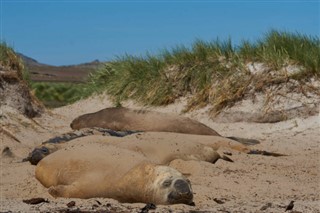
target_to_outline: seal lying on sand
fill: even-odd
[[[213,135],[220,136],[216,131],[201,123],[192,119],[180,116],[170,115],[163,113],[144,110],[135,110],[122,107],[115,107],[111,108],[107,108],[94,113],[82,115],[72,121],[70,125],[72,129],[77,129],[94,127],[98,127],[120,131],[132,130],[137,131],[167,132],[172,132],[188,134],[205,135]]]
[[[221,159],[232,162],[232,160],[225,156],[221,156],[216,151],[219,147],[218,145],[213,143],[211,136],[207,136],[206,140],[202,140],[207,142],[211,141],[211,145],[208,146],[198,143],[199,135],[189,135],[192,139],[182,140],[183,134],[171,133],[159,133],[149,132],[147,133],[142,133],[138,135],[132,135],[132,137],[120,138],[108,137],[104,137],[100,135],[95,135],[79,138],[72,140],[67,143],[45,143],[34,149],[29,155],[28,160],[35,166],[40,160],[58,150],[64,148],[84,145],[94,143],[102,143],[106,145],[112,145],[121,148],[137,152],[142,154],[152,162],[158,164],[169,164],[169,162],[175,159],[192,160],[199,160],[214,163],[219,159]],[[222,143],[217,138],[216,143]],[[200,138],[206,136],[200,136]]]
[[[199,135],[203,135],[222,136],[214,130],[202,123],[186,117],[152,111],[142,110],[137,110],[121,107],[115,107],[111,108],[107,108],[94,113],[86,114],[80,116],[73,120],[69,127],[75,130],[86,128],[98,127],[118,131],[133,131],[156,132],[172,132]],[[235,140],[246,145],[254,145],[260,143],[258,140],[235,137],[225,137],[230,139]]]
[[[37,166],[35,171],[36,177],[45,187],[49,187],[49,192],[52,196],[57,197],[88,198],[99,197],[112,198],[122,202],[139,202],[161,204],[171,204],[182,203],[191,205],[193,202],[193,194],[189,180],[176,170],[170,167],[153,164],[146,158],[142,155],[133,151],[116,147],[110,145],[106,146],[104,144],[89,144],[60,150],[41,160]]]
[[[95,128],[86,128],[66,133],[60,136],[57,136],[48,140],[44,142],[39,146],[36,147],[33,151],[29,153],[28,157],[24,158],[22,162],[28,161],[33,165],[35,165],[43,158],[51,153],[55,152],[63,146],[63,143],[67,142],[80,137],[83,137],[91,135],[100,135],[107,136],[122,137],[139,132],[137,131],[115,131],[113,130],[94,127]]]
[[[174,133],[154,133],[150,132],[133,137],[128,137],[124,140],[113,141],[109,144],[122,148],[131,150],[142,154],[154,163],[158,164],[167,165],[172,161],[176,159],[188,160],[192,160],[203,161],[213,163],[220,159],[226,160],[232,162],[232,160],[224,155],[222,156],[212,147],[208,146],[198,142],[198,140],[185,140],[181,140],[177,139],[178,135],[182,135],[183,139],[186,135]],[[161,138],[158,136],[161,135]]]
[[[216,151],[221,147],[223,147],[249,154],[258,154],[258,151],[253,152],[249,147],[233,140],[218,136],[188,135],[176,133],[154,132],[142,132],[144,133],[133,134],[120,138],[97,135],[95,135],[79,138],[72,140],[67,143],[59,143],[53,144],[49,143],[43,144],[33,150],[29,155],[30,162],[35,165],[44,157],[64,147],[78,146],[92,142],[100,142],[105,144],[109,144],[141,153],[149,159],[156,163],[161,164],[167,163],[169,158],[170,159],[178,158],[188,160],[192,159],[205,161],[214,163],[219,159],[223,159],[228,161],[232,161],[228,157],[219,155]],[[282,156],[281,154],[273,153],[265,151],[260,154],[273,156]]]

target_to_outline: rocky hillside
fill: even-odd
[[[88,63],[84,63],[75,65],[61,66],[54,66],[46,64],[41,63],[34,59],[30,57],[24,55],[20,53],[16,54],[22,59],[27,69],[30,74],[30,78],[32,81],[60,82],[86,82],[89,74],[99,67],[102,63],[100,61],[96,60]]]

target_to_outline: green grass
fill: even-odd
[[[140,57],[129,55],[125,55],[109,62],[91,74],[87,84],[47,83],[31,83],[36,96],[48,106],[54,107],[68,104],[96,93],[108,93],[116,105],[121,105],[122,101],[131,99],[146,105],[166,105],[174,102],[178,97],[191,96],[186,111],[210,105],[213,113],[217,113],[225,107],[231,106],[250,92],[263,92],[272,85],[283,83],[293,78],[302,82],[314,78],[320,78],[320,42],[319,38],[296,33],[272,30],[255,42],[244,41],[238,46],[234,45],[230,39],[223,41],[217,39],[210,42],[196,40],[191,47],[179,46],[170,49],[166,49],[155,55],[148,54]],[[268,68],[269,72],[261,74],[252,74],[249,70],[247,65],[254,62],[261,63]],[[289,65],[301,67],[300,71],[292,73],[285,72]]]
[[[58,107],[73,103],[74,102],[81,99],[89,96],[93,93],[85,84],[65,83],[38,82],[32,82],[31,85],[31,89],[38,99],[42,101],[44,105],[50,108]]]
[[[291,78],[302,81],[312,77],[318,78],[320,74],[320,42],[318,37],[311,37],[297,33],[281,32],[272,30],[259,40],[255,42],[244,41],[238,46],[234,46],[230,39],[225,41],[216,40],[211,42],[197,40],[190,48],[179,46],[170,50],[163,50],[160,54],[141,57],[126,55],[110,62],[91,76],[91,84],[99,91],[106,91],[114,100],[118,104],[127,99],[133,99],[146,105],[165,105],[171,103],[181,96],[192,95],[186,110],[202,107],[208,104],[212,105],[212,112],[218,112],[226,106],[230,106],[242,98],[249,90],[260,91],[273,84],[284,82]],[[274,71],[272,75],[267,73],[263,75],[254,75],[250,73],[246,65],[255,62],[260,62]],[[300,71],[291,75],[282,70],[291,65],[303,67]]]
[[[0,42],[0,65],[4,67],[6,69],[13,70],[17,71],[19,76],[28,84],[30,83],[30,76],[25,67],[21,58],[15,53],[14,49],[9,46],[4,42]]]
[[[284,66],[290,64],[298,64],[304,66],[306,69],[306,74],[314,74],[319,76],[320,58],[320,42],[318,37],[313,37],[296,33],[281,32],[272,30],[262,39],[253,44],[246,41],[239,47],[239,52],[243,57],[244,59],[264,62],[271,66],[271,67],[275,69],[279,69]]]
[[[30,74],[26,69],[21,58],[17,56],[13,48],[9,46],[4,42],[0,42],[0,64],[4,69],[9,70],[13,70],[17,71],[19,76],[24,80],[39,100],[43,102],[45,106],[50,107],[57,107],[69,104],[74,102],[82,98],[90,96],[93,92],[94,87],[88,87],[89,84],[62,83],[33,82],[30,79]]]
[[[16,55],[15,51],[4,42],[0,42],[0,62],[3,67],[18,71],[18,72],[22,72],[24,70],[24,66],[21,59]]]

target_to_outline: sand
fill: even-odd
[[[221,123],[211,121],[205,108],[184,115],[202,122],[211,127],[224,136],[233,136],[253,138],[261,141],[260,145],[255,145],[252,149],[261,149],[286,154],[284,157],[273,157],[254,155],[249,155],[232,150],[223,149],[218,152],[229,151],[234,162],[219,161],[215,164],[205,162],[174,160],[170,165],[188,176],[191,181],[194,193],[194,199],[196,206],[178,205],[164,206],[159,204],[156,209],[148,212],[283,212],[291,200],[295,201],[294,212],[320,212],[320,119],[319,114],[305,117],[296,117],[285,121],[274,123],[225,122]],[[69,212],[76,210],[97,212],[140,212],[145,205],[141,203],[135,204],[120,203],[115,200],[106,198],[78,199],[53,198],[47,193],[47,189],[36,180],[34,174],[35,167],[28,162],[20,162],[33,148],[51,137],[70,131],[69,125],[74,118],[82,114],[97,111],[104,108],[113,106],[107,96],[96,96],[86,100],[82,100],[72,105],[47,111],[40,117],[29,119],[7,106],[1,106],[0,119],[3,130],[1,134],[1,178],[0,183],[1,191],[0,212],[67,212],[67,204],[71,201],[75,201],[75,206],[69,208]],[[186,101],[182,99],[173,104],[166,107],[147,108],[157,111],[176,114],[181,114]],[[22,200],[40,197],[47,199],[50,203],[43,203],[36,205],[25,204]],[[134,108],[141,108],[141,106],[128,101],[124,106]]]

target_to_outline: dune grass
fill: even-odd
[[[189,110],[211,104],[213,112],[219,112],[223,107],[231,105],[242,98],[249,90],[260,91],[267,86],[284,82],[291,78],[302,81],[312,77],[318,78],[320,74],[320,43],[319,38],[295,33],[283,32],[272,30],[259,40],[255,42],[244,41],[238,46],[233,45],[231,40],[222,41],[218,40],[208,42],[197,40],[190,48],[179,46],[170,50],[163,50],[160,54],[141,57],[126,55],[108,63],[104,67],[91,75],[90,84],[100,91],[106,91],[114,100],[118,104],[127,99],[133,99],[146,105],[165,105],[171,103],[181,96],[192,95],[186,110]],[[261,76],[252,74],[247,65],[251,63],[261,63],[271,71]],[[299,67],[299,71],[292,74],[284,71],[289,65]]]
[[[39,100],[41,100],[45,106],[51,108],[58,107],[70,104],[82,98],[84,98],[90,96],[93,92],[90,88],[86,86],[86,84],[65,83],[47,82],[31,82],[30,86],[33,92]]]
[[[253,44],[248,42],[244,42],[240,45],[239,50],[240,55],[246,60],[255,61],[260,61],[266,63],[274,69],[279,69],[286,65],[291,64],[296,64],[301,65],[306,68],[305,70],[305,74],[314,74],[319,76],[320,58],[320,42],[318,37],[314,37],[305,35],[298,33],[279,32],[279,31],[272,30],[262,39]]]
[[[0,69],[9,70],[13,70],[17,71],[20,76],[25,82],[33,92],[39,100],[43,102],[45,106],[50,107],[57,107],[69,104],[74,102],[82,98],[90,96],[94,92],[90,90],[94,87],[89,87],[85,84],[65,83],[59,83],[37,82],[32,82],[30,79],[30,74],[24,65],[22,60],[16,53],[13,48],[8,45],[4,42],[0,42]]]
[[[17,56],[12,48],[8,46],[5,42],[1,42],[0,45],[0,58],[1,64],[2,66],[7,67],[14,69],[22,70],[23,69],[23,65],[21,61]]]
[[[89,82],[85,84],[49,83],[32,83],[31,87],[38,98],[48,106],[54,107],[64,105],[89,96],[94,93],[107,93],[112,97],[116,105],[120,105],[123,100],[132,99],[146,105],[166,105],[174,102],[177,98],[186,96],[190,97],[186,111],[210,105],[213,113],[217,113],[225,107],[231,106],[250,92],[262,92],[270,86],[286,82],[290,79],[304,81],[313,78],[320,78],[320,42],[319,38],[296,33],[272,30],[267,33],[260,39],[254,42],[244,41],[237,46],[232,43],[231,39],[223,41],[217,39],[210,42],[196,40],[191,47],[178,46],[170,50],[166,49],[155,55],[148,54],[140,56],[125,55],[109,62],[94,72],[90,74]],[[1,44],[1,61],[6,65],[23,69],[19,60],[15,60],[7,46]],[[249,69],[249,65],[254,65],[258,63],[267,71],[263,74],[254,73]],[[294,72],[289,72],[289,66],[299,69]]]
[[[16,54],[14,50],[4,42],[0,42],[0,64],[3,68],[8,69],[15,70],[25,78],[27,78],[27,73],[23,72],[25,71],[25,68],[21,59]]]

